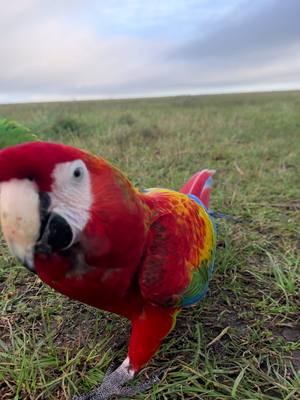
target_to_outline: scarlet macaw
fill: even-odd
[[[125,384],[145,365],[158,349],[162,341],[175,325],[176,316],[182,308],[196,303],[205,296],[213,269],[216,241],[215,225],[208,211],[213,170],[203,170],[192,177],[180,192],[164,189],[137,190],[119,170],[103,159],[73,147],[47,142],[32,142],[3,149],[0,153],[0,202],[2,231],[12,253],[30,270],[36,273],[48,285],[67,296],[92,306],[124,316],[131,321],[132,327],[127,357],[117,369],[105,376],[101,386],[90,393],[76,398],[82,400],[98,400],[108,398],[112,395],[134,394]],[[149,384],[136,387],[136,390],[147,389]]]

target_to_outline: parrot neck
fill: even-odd
[[[139,192],[138,195],[139,199],[143,205],[143,206],[145,210],[145,218],[147,218],[149,228],[161,215],[165,214],[166,211],[164,202],[159,199],[159,197],[155,196],[155,190],[150,189],[145,192],[146,193]]]

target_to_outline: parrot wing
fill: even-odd
[[[204,297],[208,289],[208,284],[213,268],[216,240],[214,226],[205,209],[191,199],[186,196],[178,194],[168,205],[172,204],[169,212],[164,211],[160,217],[155,220],[151,227],[148,247],[139,272],[139,282],[141,293],[146,300],[161,306],[187,306],[195,303]]]

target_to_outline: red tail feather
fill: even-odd
[[[204,205],[208,208],[209,205],[210,195],[212,187],[212,177],[216,170],[209,170],[205,169],[196,173],[182,188],[180,191],[186,194],[191,194],[196,196],[202,201]]]

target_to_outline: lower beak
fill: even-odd
[[[35,253],[40,253],[49,254],[67,249],[73,244],[74,238],[73,230],[65,218],[58,214],[53,212],[49,214],[46,222],[34,249]]]

